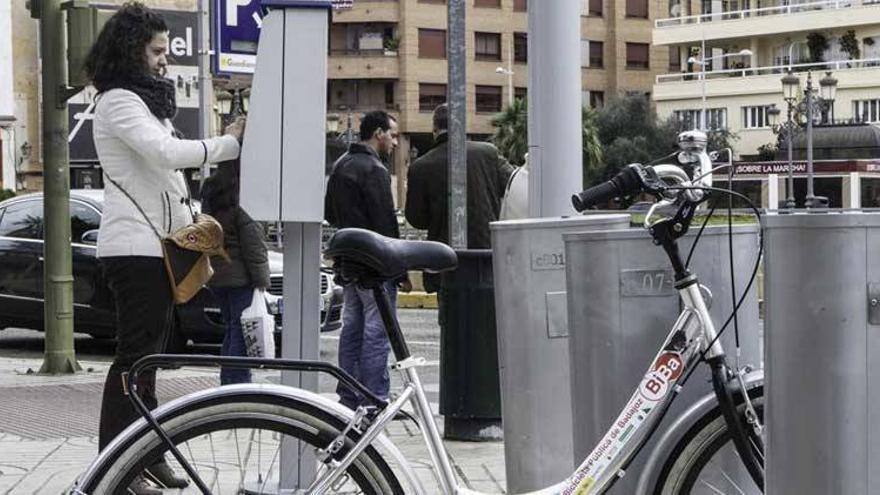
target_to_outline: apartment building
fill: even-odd
[[[814,111],[814,121],[830,124],[880,123],[880,2],[873,0],[702,0],[670,0],[660,5],[668,10],[654,22],[653,45],[667,52],[666,73],[656,76],[652,95],[660,118],[674,116],[694,127],[725,128],[739,135],[734,147],[736,156],[756,155],[760,146],[777,141],[767,111],[772,105],[781,110],[781,119],[785,120],[787,108],[780,79],[790,70],[799,78],[802,88],[810,75],[817,95],[821,80],[829,75],[838,82],[834,101]],[[850,164],[843,168],[828,165],[819,175],[817,190],[821,188],[837,198],[838,206],[862,206],[859,197],[876,197],[878,183],[862,180],[875,175],[870,164]],[[777,198],[785,198],[785,182],[768,182],[776,169],[769,167],[768,173],[756,174],[751,180],[762,181],[756,197],[760,196],[765,206],[775,208]],[[795,191],[803,190],[803,184],[796,181]],[[795,171],[803,171],[803,166],[796,164]],[[703,107],[706,121],[703,126]]]

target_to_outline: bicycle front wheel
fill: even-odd
[[[716,409],[699,420],[682,438],[673,450],[662,470],[654,491],[654,495],[759,495],[763,492],[753,479],[740,459],[721,411]],[[763,396],[761,390],[750,391],[751,400],[761,422],[763,422]],[[758,442],[750,442],[755,456],[763,462],[763,454]],[[742,418],[745,409],[744,404],[739,404],[738,409]],[[753,429],[747,428],[751,435]]]
[[[341,420],[324,411],[299,409],[258,402],[225,402],[196,408],[169,419],[162,426],[172,441],[205,483],[213,494],[249,494],[278,493],[279,474],[286,466],[281,465],[282,442],[305,453],[316,453],[338,438],[345,426]],[[187,477],[184,470],[153,430],[147,430],[114,459],[102,478],[85,492],[97,494],[114,494],[127,493],[127,488],[138,475],[164,457],[179,476]],[[373,447],[368,447],[333,486],[329,493],[362,494],[403,494],[402,489],[395,475],[381,456]],[[188,488],[166,491],[177,494],[201,494],[191,479]],[[357,441],[353,433],[346,440],[345,452]],[[326,468],[325,464],[316,462],[316,472]]]

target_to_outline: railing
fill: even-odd
[[[656,76],[656,84],[660,84],[672,82],[699,81],[703,79],[713,79],[735,77],[745,77],[765,75],[782,74],[790,70],[794,73],[812,71],[829,71],[854,70],[880,67],[880,58],[868,58],[864,59],[845,60],[809,63],[803,63],[751,68],[742,68],[718,70],[704,72],[692,72],[673,74],[664,74]]]
[[[397,56],[397,50],[373,49],[329,49],[329,56],[341,56],[364,57],[374,57],[393,56]]]
[[[791,3],[784,5],[705,14],[685,16],[655,20],[655,28],[661,28],[702,23],[741,19],[752,17],[783,15],[819,10],[830,10],[868,5],[880,4],[880,0],[827,0],[818,2],[798,3]]]

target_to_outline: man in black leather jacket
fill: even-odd
[[[360,142],[351,144],[348,152],[335,163],[328,181],[325,199],[325,218],[333,227],[367,229],[389,237],[399,238],[399,229],[394,211],[390,173],[382,161],[391,155],[398,142],[398,127],[395,119],[382,110],[365,114],[360,125]],[[344,287],[343,326],[339,346],[339,365],[380,398],[387,398],[390,384],[387,363],[390,347],[381,317],[371,291],[362,289],[352,284]],[[353,409],[363,400],[357,393],[340,384],[337,388],[341,403]],[[386,288],[392,307],[396,307],[397,282],[387,282]]]

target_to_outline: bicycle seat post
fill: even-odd
[[[375,300],[380,314],[384,323],[389,340],[397,362],[403,361],[411,356],[411,355],[398,322],[393,313],[390,304],[388,296],[383,284],[378,284],[372,288]]]

